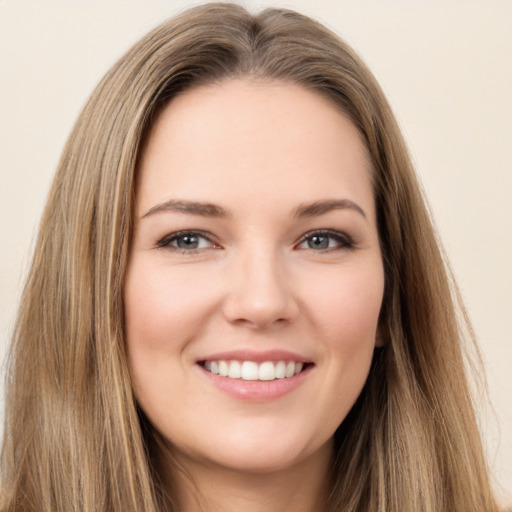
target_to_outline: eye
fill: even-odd
[[[353,242],[349,236],[341,232],[329,230],[319,230],[310,232],[303,236],[297,247],[300,249],[311,249],[319,252],[340,249],[353,248]]]
[[[166,236],[157,242],[157,247],[166,248],[183,252],[192,252],[203,249],[212,248],[219,248],[216,244],[212,242],[208,235],[202,232],[196,231],[181,231],[172,233]]]

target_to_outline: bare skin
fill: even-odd
[[[177,489],[180,511],[321,512],[328,494],[333,434],[358,397],[367,378],[375,346],[379,344],[377,332],[384,280],[370,170],[364,144],[350,120],[324,98],[295,84],[237,79],[184,92],[164,108],[153,124],[140,164],[134,232],[125,286],[127,342],[135,396],[152,425],[173,448],[173,462],[162,452],[162,470]]]
[[[216,512],[220,511],[233,512],[242,510],[248,512],[327,512],[326,499],[330,491],[330,476],[332,447],[330,441],[321,452],[314,454],[320,460],[314,461],[309,459],[305,460],[291,471],[286,470],[269,473],[248,473],[234,471],[213,465],[209,466],[199,465],[195,467],[187,467],[187,474],[174,470],[171,478],[174,486],[179,492],[180,512]],[[311,468],[318,468],[323,466],[323,470],[312,474]]]

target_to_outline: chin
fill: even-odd
[[[305,439],[299,439],[293,440],[287,431],[281,435],[265,436],[260,434],[256,436],[241,435],[227,436],[220,442],[213,442],[205,449],[188,456],[194,458],[198,462],[208,463],[215,466],[240,473],[259,474],[274,473],[291,469],[300,466],[305,462],[321,454],[325,455],[326,451],[332,451],[332,442],[328,441],[319,446],[318,439],[314,444]]]

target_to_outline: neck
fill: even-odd
[[[266,472],[245,471],[221,467],[208,463],[187,461],[183,462],[178,454],[174,453],[172,457],[181,466],[181,471],[177,471],[175,465],[172,471],[173,488],[178,490],[179,512],[237,512],[241,510],[248,512],[320,512],[326,511],[326,501],[331,487],[330,480],[332,457],[332,444],[328,443],[314,454],[290,467]],[[168,478],[170,474],[169,469],[164,472]]]

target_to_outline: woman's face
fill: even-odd
[[[192,89],[175,98],[156,118],[140,161],[134,232],[125,289],[127,343],[136,399],[156,429],[175,446],[179,457],[192,464],[212,464],[241,471],[271,471],[330,456],[332,436],[356,400],[367,377],[376,339],[384,283],[368,157],[356,128],[328,100],[295,84],[231,79],[220,84]]]

